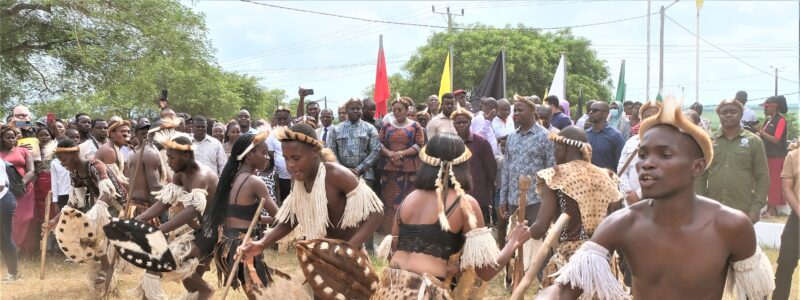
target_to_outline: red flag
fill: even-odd
[[[382,34],[380,37],[378,58],[377,63],[376,77],[375,81],[373,98],[376,105],[375,118],[381,118],[387,114],[387,103],[390,93],[387,73],[382,41]]]

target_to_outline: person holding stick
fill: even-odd
[[[552,285],[554,278],[548,276],[555,273],[568,262],[573,253],[589,238],[600,223],[608,214],[612,203],[623,199],[623,194],[617,189],[618,177],[609,170],[597,167],[591,164],[591,146],[588,144],[585,131],[575,126],[567,126],[557,134],[551,134],[549,138],[554,144],[557,166],[536,172],[536,188],[542,199],[542,205],[535,222],[530,227],[531,237],[535,239],[543,238],[551,224],[562,213],[570,214],[570,220],[559,236],[556,254],[544,268],[543,288]],[[543,245],[548,248],[554,245]]]
[[[131,205],[134,211],[134,216],[144,212],[152,205],[156,202],[155,197],[151,193],[159,191],[166,182],[167,171],[162,163],[158,150],[150,141],[148,137],[148,131],[150,128],[150,124],[145,124],[140,122],[135,131],[136,137],[140,142],[135,149],[136,153],[132,156],[124,173],[129,177],[131,182],[136,182],[129,189],[131,201]],[[154,217],[152,221],[147,219],[154,225],[159,225],[158,217]]]
[[[112,266],[106,252],[107,242],[102,234],[102,227],[110,222],[111,216],[115,216],[124,209],[124,200],[126,196],[126,191],[114,174],[108,171],[105,164],[95,159],[88,160],[79,155],[80,150],[77,141],[67,138],[59,142],[55,150],[56,157],[70,173],[72,189],[67,205],[62,209],[60,213],[43,226],[46,231],[56,227],[56,237],[60,247],[66,256],[76,262],[89,261],[90,291],[98,291],[108,286],[106,282],[112,273]],[[90,237],[97,240],[86,242],[72,230],[72,226],[85,227],[90,227]]]
[[[250,241],[238,247],[237,252],[245,261],[260,255],[264,249],[283,238],[302,238],[313,240],[325,238],[343,241],[353,248],[363,250],[363,244],[377,229],[382,220],[383,204],[362,179],[360,182],[352,171],[335,162],[335,157],[331,150],[323,147],[323,143],[319,141],[313,128],[306,124],[301,123],[288,128],[279,128],[274,135],[281,143],[287,167],[294,180],[290,193],[278,211],[275,218],[276,226],[258,241]],[[312,284],[315,294],[322,294],[326,287],[336,283],[312,279],[306,274],[307,281]],[[349,274],[348,280],[356,281],[360,277],[364,277],[364,272]],[[310,266],[314,271],[324,271],[326,268]],[[342,290],[334,292],[348,293]]]
[[[239,267],[237,274],[231,274],[236,249],[243,243],[248,227],[253,216],[261,213],[257,210],[260,199],[265,199],[264,205],[270,216],[275,216],[278,208],[269,193],[266,184],[257,177],[258,171],[266,169],[269,163],[268,148],[266,142],[269,132],[262,132],[257,135],[247,134],[240,136],[234,143],[230,157],[221,174],[214,201],[215,205],[210,207],[204,218],[203,225],[204,235],[213,236],[221,225],[223,235],[222,239],[216,246],[214,252],[214,261],[217,267],[218,280],[227,282],[229,276],[235,276],[234,290],[241,285],[249,299],[255,299],[260,293],[262,288],[267,287],[271,280],[268,268],[260,254],[250,258]],[[253,230],[250,239],[260,239],[262,234],[261,230]],[[261,217],[261,223],[270,224],[272,217]]]
[[[666,97],[660,113],[643,121],[640,128],[641,143],[638,150],[640,160],[637,164],[643,198],[647,199],[609,216],[597,228],[589,241],[585,242],[572,256],[568,264],[561,269],[553,285],[540,294],[538,299],[577,299],[581,297],[605,299],[630,299],[629,295],[614,276],[609,265],[610,253],[616,250],[624,254],[634,275],[631,294],[638,299],[721,299],[727,282],[728,290],[736,294],[737,299],[766,299],[774,288],[773,270],[769,260],[757,244],[754,229],[749,219],[744,213],[725,206],[716,201],[695,194],[694,182],[706,169],[713,156],[713,144],[708,134],[683,116],[680,103],[673,97]]]
[[[129,182],[128,178],[124,176],[126,163],[124,158],[120,151],[120,148],[128,144],[130,137],[130,133],[131,125],[129,121],[118,121],[116,122],[112,122],[108,129],[108,137],[107,142],[101,145],[95,154],[95,159],[104,162],[110,171],[120,180],[122,184],[129,188]]]
[[[381,244],[378,253],[390,257],[389,268],[383,271],[380,286],[373,299],[449,299],[458,297],[451,294],[450,286],[446,284],[452,274],[448,274],[449,260],[454,254],[460,253],[460,270],[465,271],[473,269],[481,280],[488,281],[501,271],[511,258],[513,252],[530,238],[525,221],[515,227],[508,242],[501,252],[485,224],[479,203],[471,196],[465,193],[471,186],[469,163],[471,153],[459,136],[448,133],[441,133],[432,137],[429,143],[418,154],[423,164],[417,175],[415,190],[405,198],[398,210],[392,232]]]
[[[165,134],[166,139],[160,139],[158,133],[153,141],[160,143],[167,151],[167,163],[174,172],[172,183],[166,185],[159,191],[153,192],[156,202],[143,213],[137,216],[136,220],[145,222],[158,216],[169,208],[171,215],[169,220],[158,227],[161,232],[169,235],[169,247],[177,263],[177,270],[163,274],[170,279],[182,282],[191,297],[196,295],[199,299],[210,299],[215,290],[201,278],[208,269],[214,245],[217,240],[215,236],[209,237],[202,234],[201,223],[206,206],[214,202],[207,203],[207,199],[214,199],[218,182],[216,172],[196,161],[193,154],[194,147],[188,136],[176,133],[177,137],[172,138]],[[136,298],[159,299],[164,296],[158,274],[148,271],[135,290]]]

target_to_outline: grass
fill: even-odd
[[[4,300],[31,299],[93,299],[86,289],[85,280],[86,266],[74,264],[63,264],[63,259],[55,256],[49,256],[46,267],[45,280],[38,279],[39,273],[38,255],[35,257],[20,257],[21,280],[11,284],[0,285],[0,299]],[[269,250],[265,253],[269,265],[290,274],[295,274],[299,273],[297,260],[293,252],[281,253]],[[125,292],[134,287],[140,278],[143,271],[134,268],[134,271],[127,274],[119,274],[119,285],[120,295],[111,299],[134,299]],[[505,291],[502,284],[502,273],[491,281],[485,299],[508,299],[510,294]],[[185,291],[180,284],[169,281],[163,281],[163,287],[170,298],[176,298],[182,295]],[[800,272],[796,271],[793,278],[792,295],[790,299],[800,299]],[[228,299],[247,299],[241,291],[230,291]],[[203,277],[216,288],[216,273],[209,272]],[[777,258],[777,250],[771,249],[765,249],[773,265]],[[381,271],[386,265],[382,263],[375,263],[376,270]],[[221,297],[221,288],[217,288],[216,298]],[[532,299],[533,292],[530,288],[527,299]],[[0,269],[5,270],[5,266],[0,264]]]

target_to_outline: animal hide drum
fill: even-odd
[[[328,239],[317,239],[313,240],[298,241],[295,245],[301,268],[316,297],[323,300],[336,299],[369,299],[377,291],[379,284],[379,276],[373,269],[367,256],[361,251],[340,240]]]
[[[121,258],[140,268],[156,272],[169,272],[176,269],[176,263],[163,233],[155,227],[150,224],[131,219],[126,219],[112,218],[111,222],[102,228],[111,245],[117,248]]]

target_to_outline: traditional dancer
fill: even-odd
[[[129,121],[118,121],[111,124],[108,129],[108,137],[107,142],[100,147],[95,154],[95,159],[96,159],[105,163],[109,171],[113,173],[115,177],[119,179],[123,185],[128,186],[128,179],[123,175],[125,171],[125,160],[123,156],[120,152],[120,147],[127,145],[130,138],[130,132],[131,126]]]
[[[201,278],[208,269],[216,237],[208,237],[202,234],[201,223],[208,198],[213,200],[219,179],[215,172],[208,167],[197,162],[194,158],[191,140],[186,136],[180,135],[174,139],[156,140],[167,149],[168,165],[175,172],[172,183],[166,185],[159,191],[152,193],[157,201],[145,212],[136,217],[137,220],[144,222],[160,215],[169,208],[171,213],[170,219],[159,227],[160,231],[170,236],[169,248],[177,263],[177,270],[163,274],[170,279],[182,281],[189,294],[185,296],[209,299],[213,293],[213,288]],[[137,298],[160,299],[165,296],[160,287],[158,275],[153,273],[147,273],[134,291]]]
[[[570,215],[570,220],[559,236],[556,255],[547,263],[544,272],[543,287],[551,286],[554,278],[547,276],[556,272],[566,264],[574,252],[586,241],[590,238],[599,224],[609,214],[611,203],[620,201],[624,196],[617,188],[619,180],[613,172],[591,165],[591,149],[584,131],[574,126],[569,126],[560,131],[559,134],[551,134],[549,139],[555,143],[555,158],[558,166],[542,170],[536,173],[537,185],[537,192],[541,195],[542,205],[535,222],[530,228],[532,239],[543,239],[550,225],[562,212]]]
[[[80,150],[77,141],[67,138],[59,142],[55,151],[57,157],[62,164],[70,173],[72,189],[70,193],[68,203],[55,218],[51,219],[46,229],[55,228],[56,239],[65,255],[75,262],[89,262],[90,266],[89,276],[90,280],[89,289],[93,292],[99,292],[105,285],[112,268],[106,252],[108,245],[103,233],[102,227],[110,222],[111,217],[122,211],[126,191],[113,174],[107,171],[105,164],[94,159],[88,160],[79,155]],[[96,262],[100,263],[99,269]]]
[[[443,283],[449,281],[448,260],[455,254],[460,253],[460,270],[473,269],[481,280],[487,281],[494,277],[507,264],[515,250],[530,238],[526,226],[521,224],[516,227],[504,248],[500,252],[490,230],[485,226],[479,203],[463,191],[469,189],[471,184],[469,166],[467,162],[472,155],[459,137],[448,133],[441,133],[432,137],[429,143],[419,153],[423,164],[417,175],[415,190],[404,199],[396,215],[392,235],[387,237],[379,248],[379,253],[391,255],[390,267],[384,270],[379,289],[372,299],[450,299],[464,296],[451,296],[450,287]],[[390,240],[391,252],[385,252]]]
[[[658,114],[643,121],[640,128],[641,141],[638,166],[643,198],[647,199],[611,215],[602,222],[590,240],[584,243],[559,272],[556,283],[540,295],[540,299],[576,299],[581,295],[602,299],[625,299],[629,298],[609,268],[609,253],[615,250],[623,252],[634,276],[632,290],[634,297],[642,299],[722,299],[727,273],[728,291],[735,293],[738,299],[765,299],[774,288],[772,266],[757,244],[753,227],[746,215],[710,199],[698,196],[694,192],[694,181],[707,167],[713,156],[712,140],[703,129],[693,124],[682,115],[680,103],[670,96],[664,100],[662,109]]]
[[[323,149],[323,145],[312,128],[305,124],[297,124],[289,129],[281,128],[277,130],[276,136],[281,142],[288,170],[292,173],[293,183],[291,192],[278,211],[276,217],[277,225],[258,241],[249,242],[236,250],[247,259],[260,255],[263,249],[285,237],[301,237],[312,240],[300,247],[334,251],[341,248],[349,257],[344,261],[357,260],[362,269],[345,274],[348,282],[333,282],[324,278],[331,278],[332,273],[318,273],[332,270],[309,264],[313,260],[300,260],[305,268],[311,269],[310,273],[304,273],[316,296],[332,298],[338,293],[345,293],[341,296],[353,298],[346,293],[354,291],[335,290],[335,285],[348,286],[366,276],[365,270],[372,271],[364,255],[359,252],[366,239],[374,233],[381,222],[383,205],[381,201],[363,181],[359,181],[350,170],[334,162],[335,158],[329,149]],[[332,246],[335,240],[345,241],[340,245]],[[360,290],[358,295],[371,294]],[[334,267],[332,272],[344,269]],[[329,240],[314,242],[322,238]]]
[[[135,154],[131,156],[130,160],[124,172],[135,184],[129,187],[130,198],[132,207],[135,212],[133,215],[138,215],[146,210],[156,202],[155,197],[151,193],[162,189],[163,185],[167,184],[166,179],[167,171],[162,163],[159,153],[152,143],[147,142],[150,124],[140,124],[136,127],[135,134],[140,143],[135,149]],[[151,222],[155,225],[159,225],[159,222]],[[152,220],[158,220],[157,216]]]
[[[266,184],[256,176],[258,171],[266,168],[269,163],[268,150],[266,142],[269,132],[262,132],[257,135],[247,134],[240,136],[234,144],[230,157],[221,174],[216,194],[215,205],[209,208],[203,223],[204,234],[211,237],[222,226],[223,238],[216,246],[214,253],[214,261],[217,267],[218,278],[222,285],[226,282],[234,263],[236,250],[242,243],[251,221],[259,205],[259,201],[266,201],[264,206],[271,217],[275,216],[278,208],[269,193]],[[243,286],[248,299],[256,299],[262,288],[266,287],[271,281],[269,271],[260,254],[245,261],[238,269],[233,287]],[[260,230],[253,230],[252,239],[260,239],[262,234]]]

